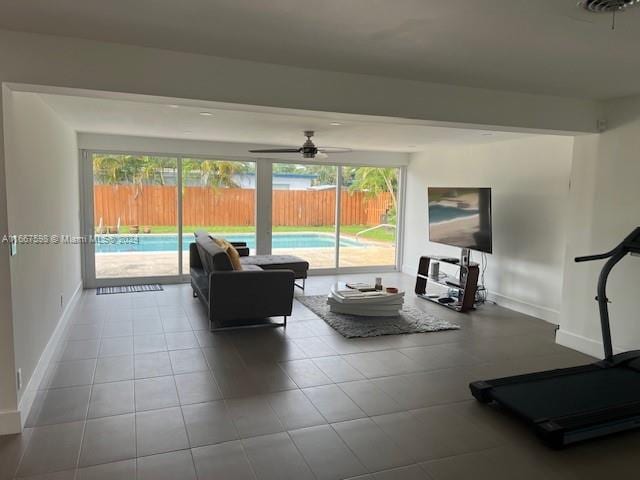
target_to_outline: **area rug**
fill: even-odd
[[[409,305],[405,305],[398,316],[392,317],[364,317],[331,312],[327,303],[327,295],[307,296],[296,296],[297,300],[308,308],[321,318],[336,331],[346,338],[356,338],[415,333],[420,333],[459,329],[458,325],[449,322],[438,318],[415,307]]]
[[[129,285],[125,286],[103,287],[99,287],[96,292],[97,295],[128,293],[146,292],[153,291],[163,291],[163,287],[159,284],[143,284],[141,285]]]

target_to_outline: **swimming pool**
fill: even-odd
[[[169,252],[178,250],[178,234],[141,234],[139,235],[96,235],[95,253],[150,252]],[[315,233],[274,233],[272,237],[272,249],[320,248],[335,248],[335,236],[331,234]],[[249,249],[256,249],[255,234],[230,234],[223,237],[231,242],[246,242]],[[354,240],[342,238],[340,242],[340,247],[366,247],[366,244]],[[194,237],[192,233],[185,233],[183,236],[182,251],[188,251],[189,243],[193,242]]]
[[[438,223],[452,220],[462,218],[473,216],[478,214],[480,210],[474,209],[465,209],[434,204],[428,205],[429,221],[431,223]]]

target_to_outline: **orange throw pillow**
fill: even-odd
[[[235,271],[242,271],[242,265],[240,261],[240,256],[238,252],[234,246],[224,239],[215,238],[213,239],[220,248],[224,249],[229,257],[231,263]]]

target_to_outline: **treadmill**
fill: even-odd
[[[489,380],[471,382],[470,388],[474,398],[483,403],[494,402],[527,422],[548,446],[556,449],[578,442],[623,431],[640,428],[640,350],[626,352],[614,355],[612,347],[606,286],[609,275],[614,266],[628,254],[640,256],[640,227],[638,227],[616,247],[607,253],[576,258],[575,262],[582,262],[608,259],[601,271],[598,283],[597,292],[605,359],[592,364]]]

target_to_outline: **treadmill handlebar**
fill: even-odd
[[[592,255],[576,257],[575,260],[576,263],[591,261],[606,259],[611,257],[616,253],[618,252],[618,248],[616,248],[606,253],[593,255]]]
[[[599,275],[597,290],[597,298],[599,309],[604,351],[605,355],[605,363],[610,364],[613,360],[613,350],[612,345],[608,305],[608,300],[606,292],[607,283],[609,275],[615,265],[623,259],[627,254],[640,252],[640,227],[636,227],[620,244],[610,251],[606,253],[575,258],[575,262],[582,262],[607,259]]]
[[[636,254],[640,254],[640,227],[636,227],[623,241],[623,242],[607,253],[592,255],[576,257],[574,261],[578,263],[583,262],[606,259],[614,256],[614,255],[622,253],[623,255],[629,253]]]

